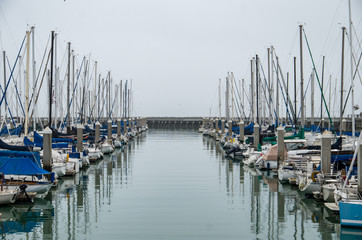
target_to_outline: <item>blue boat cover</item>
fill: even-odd
[[[43,148],[43,143],[35,143],[30,140],[26,137],[24,137],[24,145],[29,146],[33,146]],[[68,147],[68,143],[52,143],[52,148],[66,148]]]
[[[38,166],[30,159],[26,157],[0,157],[0,172],[1,172],[5,175],[34,175],[51,174],[51,173],[43,169]]]
[[[52,143],[69,142],[73,142],[73,139],[69,138],[52,138]],[[40,135],[36,132],[34,132],[34,142],[37,143],[43,143],[43,136]]]
[[[2,135],[9,135],[10,132],[10,135],[19,135],[21,131],[22,127],[22,125],[19,125],[19,126],[13,129],[8,129],[7,126],[5,126],[1,129],[0,133],[0,137]]]
[[[31,152],[17,151],[13,151],[3,150],[5,151],[0,151],[0,158],[3,157],[25,157],[30,159],[39,166],[41,166],[40,159],[40,153],[38,152]]]

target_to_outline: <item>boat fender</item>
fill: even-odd
[[[315,213],[313,213],[312,218],[312,222],[314,223],[318,223],[319,221],[319,216]]]
[[[316,175],[320,172],[316,171],[311,174],[311,178],[313,182],[316,182]]]

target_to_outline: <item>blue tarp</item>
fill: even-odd
[[[65,142],[70,143],[68,142],[73,142],[73,139],[67,138],[52,138],[52,143],[63,143]],[[43,136],[40,135],[36,132],[34,132],[34,142],[37,143],[43,143]]]
[[[43,143],[35,143],[30,140],[26,137],[24,137],[24,145],[29,146],[33,146],[43,148]],[[68,143],[53,143],[52,146],[52,148],[68,148]]]
[[[0,157],[0,172],[1,172],[5,175],[34,175],[51,174],[51,173],[43,169],[38,166],[30,159],[26,157]]]
[[[332,163],[336,162],[347,161],[352,160],[353,156],[353,154],[348,154],[344,155],[332,155],[331,157],[331,161]]]
[[[21,131],[22,127],[20,124],[19,126],[13,129],[10,129],[8,130],[7,126],[5,126],[1,129],[0,133],[0,137],[2,135],[8,135],[10,131],[10,135],[19,135]]]
[[[41,166],[40,159],[40,153],[38,152],[31,152],[17,151],[13,151],[3,150],[5,151],[0,151],[0,158],[3,157],[25,157],[30,159],[39,166]]]

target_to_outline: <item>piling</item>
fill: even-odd
[[[244,143],[244,122],[242,119],[239,123],[239,138],[241,143]]]
[[[51,159],[52,161],[52,132],[50,128],[49,127],[45,127],[47,128],[43,131],[43,169],[48,170],[46,171],[52,172]]]
[[[205,127],[205,118],[202,118],[202,127],[206,128]]]
[[[210,126],[211,130],[211,132],[214,128],[214,118],[213,120],[211,117],[210,122],[211,128]]]
[[[225,121],[223,118],[221,121],[221,134],[223,135],[225,132]]]
[[[342,132],[346,132],[346,127],[347,123],[346,125],[346,119],[343,119],[342,122],[342,127],[341,125]]]
[[[284,128],[280,125],[277,129],[277,162],[279,167],[279,163],[284,161],[284,151],[285,147],[284,138]]]
[[[108,142],[110,142],[111,144],[112,140],[112,121],[109,119],[107,122],[107,128],[108,132],[107,130],[108,134],[107,133]]]
[[[83,134],[84,126],[80,124],[78,124],[77,127],[77,152],[83,152]]]
[[[215,124],[216,134],[218,137],[219,129],[219,120],[217,117],[215,121],[216,121]]]
[[[121,119],[117,119],[117,136],[120,137],[121,135]]]
[[[321,170],[324,175],[328,175],[330,173],[331,163],[331,139],[332,137],[329,131],[325,131],[321,136]]]
[[[228,122],[228,132],[229,138],[231,141],[232,137],[232,122],[230,119]]]
[[[254,128],[254,146],[255,150],[257,148],[260,141],[260,128],[258,124],[259,123],[255,123]]]
[[[358,168],[357,172],[358,176],[357,175],[358,186],[358,190],[361,194],[362,190],[362,144],[359,145],[358,153],[358,157],[357,168]]]
[[[100,124],[98,120],[95,124],[95,143],[97,144],[100,140]]]
[[[125,117],[123,120],[123,131],[125,135],[128,131],[127,130],[127,120]]]

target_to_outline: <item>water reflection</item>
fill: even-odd
[[[339,238],[344,239],[352,234],[362,236],[362,231],[341,231],[338,217],[332,212],[325,208],[322,202],[318,202],[312,199],[302,198],[299,194],[296,187],[286,184],[280,184],[270,171],[261,171],[243,165],[240,159],[233,159],[226,157],[219,143],[208,137],[203,137],[203,142],[204,148],[210,152],[210,157],[214,156],[213,148],[216,150],[216,161],[218,161],[219,167],[219,183],[226,185],[226,193],[229,205],[241,203],[244,208],[249,209],[248,216],[243,216],[249,218],[250,222],[250,231],[255,238],[266,239],[309,239],[318,236],[322,239],[334,239]],[[223,167],[226,171],[220,171]]]
[[[122,188],[127,188],[127,185],[132,184],[132,164],[133,160],[132,156],[135,150],[144,142],[145,134],[143,134],[137,140],[132,142],[122,150],[118,150],[111,155],[105,156],[103,160],[93,163],[89,167],[73,177],[68,177],[60,179],[57,187],[49,192],[45,199],[36,199],[35,203],[31,204],[27,203],[0,207],[0,233],[3,239],[14,237],[24,238],[63,239],[91,238],[92,231],[97,228],[100,215],[104,213],[105,206],[112,204],[112,195],[115,190],[115,186]]]
[[[227,157],[218,142],[190,131],[169,130],[151,130],[147,137],[143,136],[130,143],[122,151],[118,151],[91,166],[74,177],[63,178],[55,189],[44,199],[32,204],[13,205],[0,208],[2,215],[0,222],[2,238],[85,239],[97,239],[101,237],[108,239],[225,239],[311,239],[315,238],[328,239],[349,239],[361,236],[361,231],[340,228],[338,218],[320,203],[310,199],[303,199],[293,186],[280,184],[270,172],[263,172],[244,166],[240,160]]]

